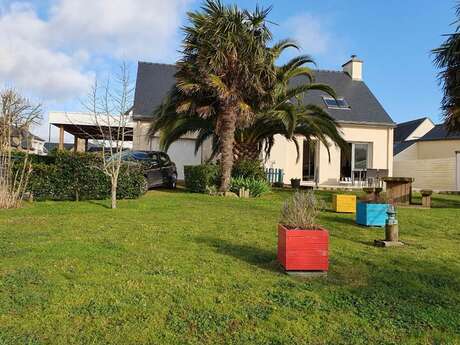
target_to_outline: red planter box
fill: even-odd
[[[287,271],[328,271],[328,246],[329,238],[328,231],[324,229],[310,230],[289,230],[279,223],[278,228],[278,260]]]

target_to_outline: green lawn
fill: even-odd
[[[327,279],[299,280],[283,274],[276,262],[276,225],[281,205],[290,192],[275,192],[258,199],[235,199],[177,192],[155,191],[138,200],[121,201],[117,210],[107,209],[108,202],[38,202],[17,210],[0,210],[0,344],[343,344],[460,344],[460,196],[435,196],[433,210],[399,209],[400,235],[407,245],[401,248],[381,249],[372,246],[373,239],[383,238],[383,229],[356,227],[353,215],[340,215],[325,211],[319,221],[330,230],[330,271]],[[320,193],[330,203],[331,194]]]

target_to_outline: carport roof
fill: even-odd
[[[86,139],[94,139],[99,140],[103,139],[103,133],[107,134],[106,139],[111,130],[113,138],[121,138],[121,133],[118,133],[118,121],[116,116],[110,117],[104,116],[100,116],[96,118],[94,114],[75,112],[49,112],[49,123],[57,127],[63,127],[65,131],[79,138]],[[126,124],[124,136],[126,141],[133,141],[133,133],[134,123],[129,119]]]

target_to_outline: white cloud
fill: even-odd
[[[45,99],[59,100],[79,95],[88,88],[90,81],[90,74],[82,72],[81,59],[78,54],[68,54],[51,48],[49,43],[50,25],[39,18],[31,5],[13,3],[0,19],[0,75],[1,79],[27,93]]]
[[[51,8],[51,26],[55,27],[58,33],[54,38],[59,44],[66,44],[70,39],[73,44],[89,50],[95,54],[109,54],[119,58],[138,59],[164,59],[175,53],[177,47],[174,39],[177,34],[181,19],[189,0],[103,0],[62,0]]]
[[[331,44],[331,36],[317,17],[315,17],[307,13],[304,13],[288,18],[284,24],[282,25],[290,37],[296,40],[300,44],[303,51],[311,55],[324,54],[329,51]]]
[[[57,0],[49,7],[44,15],[39,16],[33,4],[29,2],[15,2],[0,9],[0,79],[20,89],[46,100],[55,101],[63,101],[81,96],[87,91],[97,66],[91,64],[101,58],[137,60],[170,61],[176,57],[178,28],[189,0]]]

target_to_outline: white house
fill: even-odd
[[[275,144],[269,158],[265,163],[268,168],[284,169],[284,183],[288,184],[291,178],[300,178],[303,184],[317,184],[321,186],[358,185],[365,181],[368,169],[378,169],[391,176],[393,164],[393,129],[395,124],[363,81],[363,62],[354,56],[343,65],[340,71],[314,70],[315,82],[329,84],[336,92],[338,96],[337,101],[319,92],[312,92],[305,97],[305,102],[315,104],[325,108],[340,125],[343,136],[349,143],[350,149],[343,152],[332,144],[330,148],[330,161],[325,146],[319,143],[308,144],[305,140],[300,148],[300,158],[297,162],[295,146],[280,136],[275,138]],[[138,67],[134,101],[132,112],[132,149],[137,150],[159,150],[158,138],[149,138],[148,131],[153,117],[153,113],[175,82],[174,74],[177,68],[173,65],[139,62]],[[178,167],[179,179],[183,178],[183,166],[199,164],[206,161],[210,155],[210,145],[206,145],[196,153],[194,134],[180,139],[169,148],[168,153]],[[67,131],[77,136],[82,136],[81,131],[75,131],[69,124],[61,123],[57,118],[63,114],[54,113],[52,124],[61,128],[61,132]],[[300,81],[294,80],[294,84]]]
[[[46,154],[46,150],[44,146],[45,140],[33,134],[26,129],[19,129],[12,127],[12,147],[18,149],[22,151],[27,151],[34,154],[42,155]]]
[[[352,58],[342,66],[342,71],[335,71],[315,70],[315,82],[327,84],[333,88],[338,96],[337,101],[319,92],[310,92],[304,99],[304,103],[315,104],[324,108],[340,125],[343,137],[349,144],[349,150],[343,151],[334,145],[330,146],[330,159],[325,146],[318,142],[309,143],[303,139],[300,160],[296,162],[296,151],[294,145],[288,142],[285,138],[278,136],[270,157],[266,164],[270,167],[282,168],[284,172],[284,183],[289,183],[291,178],[300,178],[303,185],[316,184],[323,186],[351,185],[360,186],[367,181],[367,174],[370,169],[379,170],[381,175],[392,176],[393,158],[393,130],[395,124],[362,79],[363,73],[363,62],[352,55]]]

